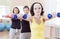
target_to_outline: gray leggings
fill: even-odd
[[[21,33],[20,35],[20,39],[30,39],[31,35],[31,33],[29,32],[25,33]]]
[[[16,33],[16,38],[19,39],[20,39],[19,35],[20,36],[21,29],[16,29],[10,28],[10,32],[9,33],[10,39],[15,39],[15,35]]]

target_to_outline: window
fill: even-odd
[[[10,13],[10,7],[8,6],[0,6],[0,17],[2,17],[2,15],[5,15]]]

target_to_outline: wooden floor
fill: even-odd
[[[9,39],[9,32],[5,30],[6,31],[0,32],[0,39]]]
[[[10,39],[9,36],[9,32],[5,30],[6,31],[0,32],[0,39]],[[15,37],[15,39],[16,39],[16,38]]]
[[[0,32],[0,39],[10,39],[9,36],[9,32],[5,30],[6,31]],[[44,38],[47,39],[56,39],[54,38]],[[15,37],[15,39],[16,39],[16,38]]]
[[[5,30],[6,31],[0,32],[0,39],[9,39],[9,32]],[[16,38],[15,37],[15,39],[16,39]],[[47,38],[46,37],[46,39],[47,39]]]
[[[4,32],[0,32],[0,39],[9,39],[9,32],[7,31],[2,31]],[[46,38],[44,39],[48,39],[50,38]],[[16,38],[15,37],[15,39],[16,39]]]

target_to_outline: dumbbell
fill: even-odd
[[[23,19],[27,19],[27,14],[24,14],[23,17]]]
[[[48,14],[47,17],[50,19],[53,17],[52,14]]]
[[[60,17],[60,12],[58,12],[57,15],[57,17]]]

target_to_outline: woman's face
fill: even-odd
[[[24,13],[28,13],[27,14],[29,13],[29,9],[27,8],[25,8],[23,9]]]
[[[15,15],[16,14],[18,14],[18,9],[16,7],[14,10]]]
[[[34,10],[34,14],[37,16],[40,16],[41,12],[42,9],[40,4],[35,4],[34,7],[33,12]]]

